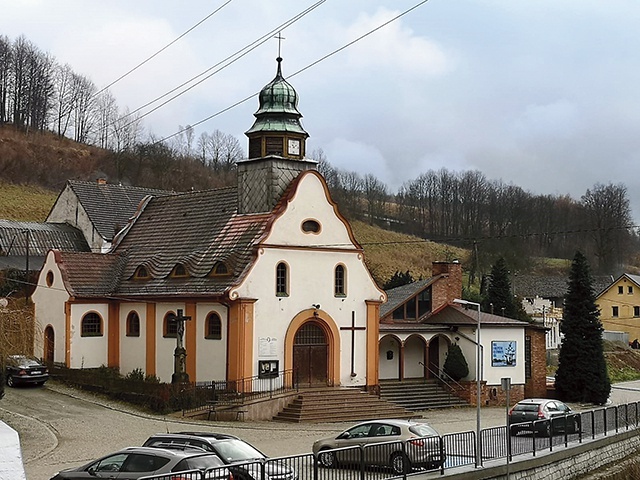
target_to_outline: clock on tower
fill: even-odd
[[[289,139],[288,142],[288,150],[287,150],[289,155],[300,155],[300,140],[298,139]]]

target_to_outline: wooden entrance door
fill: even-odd
[[[50,325],[45,328],[44,337],[45,337],[44,348],[45,346],[44,357],[46,364],[52,364],[54,361],[54,345],[55,347],[54,330]]]
[[[301,326],[294,337],[293,356],[293,361],[294,371],[296,371],[298,380],[301,385],[326,385],[328,382],[328,344],[325,332],[316,322],[308,322]]]

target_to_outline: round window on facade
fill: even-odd
[[[302,223],[302,228],[303,232],[308,233],[316,233],[316,234],[320,232],[320,223],[315,220],[307,220]]]
[[[46,283],[48,287],[51,287],[53,285],[54,279],[54,275],[52,271],[48,271],[46,275]]]

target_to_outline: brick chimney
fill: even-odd
[[[432,287],[432,311],[436,311],[445,305],[452,303],[454,299],[461,298],[462,292],[462,265],[457,261],[451,262],[432,262],[432,277],[440,276],[441,278],[435,281]]]
[[[104,178],[97,178],[97,184],[100,185],[105,185],[107,184],[107,180]]]

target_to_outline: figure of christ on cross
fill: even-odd
[[[352,311],[352,319],[350,327],[340,327],[340,330],[351,330],[351,377],[356,377],[355,366],[355,330],[366,330],[366,327],[355,327],[355,311]]]
[[[191,316],[183,316],[183,310],[178,308],[175,320],[177,324],[176,339],[176,348],[174,351],[174,372],[172,376],[172,383],[185,383],[189,382],[189,377],[186,371],[186,350],[183,345],[183,341],[185,328],[185,321],[191,320]]]

